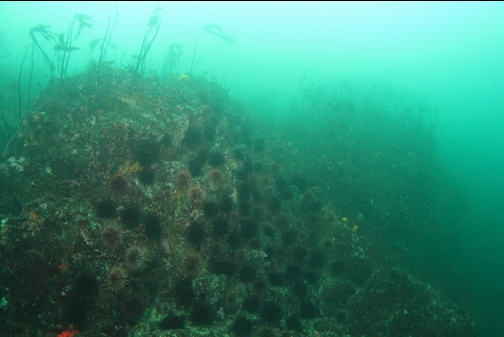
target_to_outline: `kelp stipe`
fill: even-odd
[[[135,56],[136,60],[136,64],[128,67],[132,70],[136,75],[145,73],[146,57],[149,52],[152,45],[157,36],[162,20],[162,16],[157,13],[163,10],[158,4],[154,11],[153,15],[148,22],[146,31],[143,38],[141,48],[139,54]]]

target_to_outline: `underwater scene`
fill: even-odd
[[[441,337],[504,336],[504,99],[504,3],[449,2],[0,2],[0,336],[53,337],[227,336],[242,337]]]

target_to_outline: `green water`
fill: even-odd
[[[228,89],[231,97],[243,103],[246,109],[278,133],[283,141],[297,147],[307,161],[303,170],[327,187],[328,198],[341,205],[346,202],[344,193],[331,189],[334,179],[353,179],[347,171],[343,178],[335,170],[339,157],[355,161],[355,177],[389,177],[396,153],[402,160],[412,152],[419,156],[418,169],[429,172],[428,191],[422,194],[422,175],[409,192],[408,201],[390,195],[376,183],[360,202],[365,226],[359,229],[372,240],[381,242],[380,248],[390,256],[395,248],[402,252],[384,263],[401,264],[438,288],[474,316],[477,336],[504,336],[502,320],[504,271],[502,256],[504,212],[504,108],[502,97],[504,90],[504,3],[242,3],[176,3],[162,3],[162,24],[145,60],[144,76],[161,77],[170,71],[206,77]],[[80,49],[71,52],[66,74],[70,76],[83,70],[100,57],[99,49],[89,50],[92,40],[105,36],[109,19],[114,20],[114,3],[58,2],[17,3],[3,2],[0,6],[0,87],[7,124],[14,132],[19,124],[18,117],[47,83],[50,69],[41,52],[31,55],[29,30],[36,25],[48,25],[53,33],[66,33],[75,13],[88,14],[91,27],[83,27],[79,36],[73,36],[73,46]],[[117,7],[118,18],[105,61],[122,68],[136,65],[146,27],[157,3],[119,3]],[[366,209],[382,209],[390,207],[386,200],[409,203],[410,211],[400,219],[404,225],[382,230]],[[55,41],[39,36],[41,47],[53,58]],[[181,43],[177,63],[169,55],[170,45]],[[6,143],[10,132],[0,120],[2,145]],[[377,164],[385,146],[389,151],[390,159]],[[206,24],[219,24],[221,31],[204,29]],[[369,166],[389,173],[371,172]],[[425,231],[417,229],[428,221]],[[428,211],[436,215],[430,221]],[[373,106],[373,114],[365,106]],[[333,161],[317,160],[333,157]],[[433,238],[433,230],[441,234]]]

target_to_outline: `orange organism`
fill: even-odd
[[[78,333],[78,331],[73,328],[73,324],[71,324],[67,329],[59,334],[58,337],[72,337]]]

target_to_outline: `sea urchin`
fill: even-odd
[[[105,228],[104,228],[101,234],[103,244],[107,249],[114,250],[118,249],[120,247],[122,240],[121,232],[119,228],[114,226],[109,226]]]
[[[123,268],[119,266],[116,266],[112,268],[107,276],[106,282],[106,286],[109,291],[113,294],[117,294],[125,290],[126,286],[128,282],[127,275],[127,271]]]
[[[146,267],[147,259],[147,252],[145,248],[140,247],[136,246],[131,246],[126,252],[125,261],[126,259],[126,266],[130,271],[135,272],[143,271]]]
[[[113,191],[117,193],[121,193],[125,192],[128,186],[128,182],[127,181],[124,177],[120,176],[117,176],[113,178],[110,183],[110,186]]]

